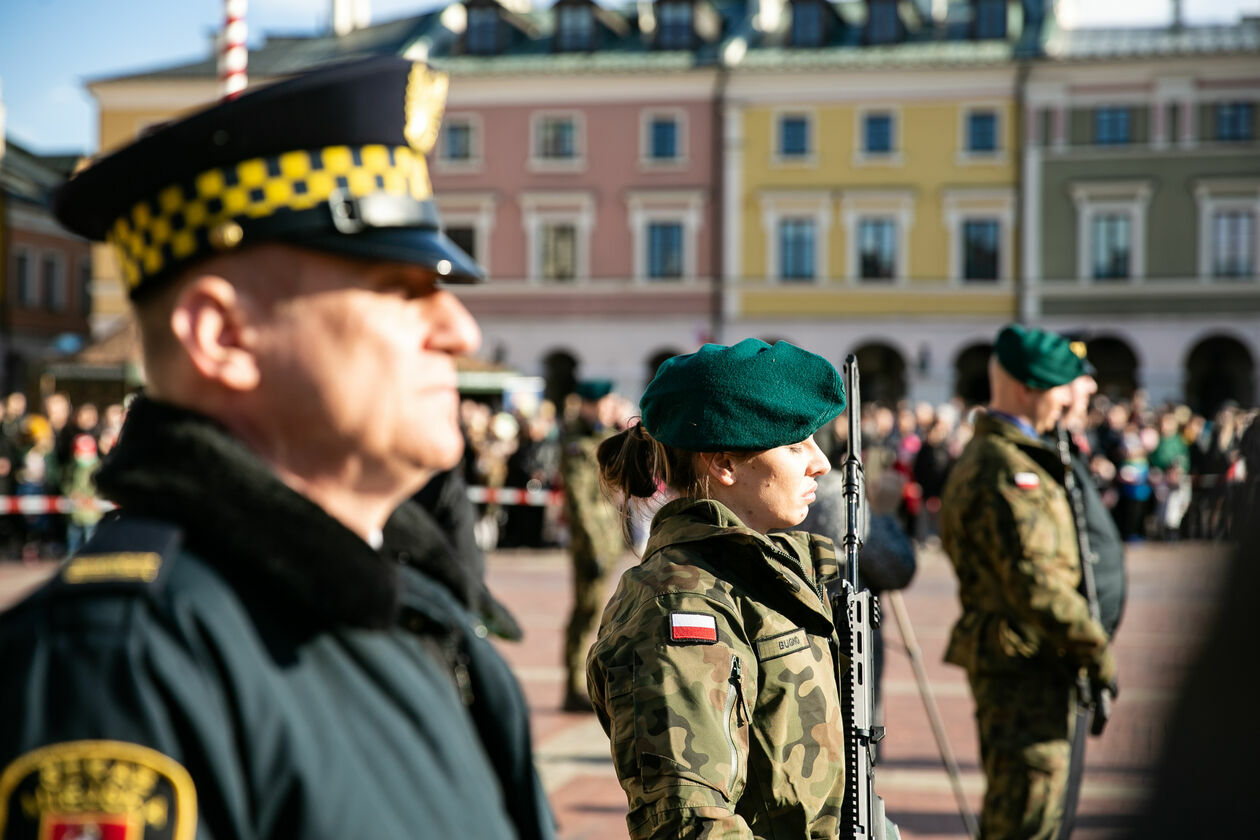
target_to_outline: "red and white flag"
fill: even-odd
[[[683,642],[713,644],[717,642],[716,621],[713,615],[687,613],[670,613],[670,639],[674,642]]]

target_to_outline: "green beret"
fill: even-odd
[[[598,400],[609,394],[613,391],[613,384],[612,380],[606,379],[595,379],[593,380],[585,380],[578,383],[575,389],[575,393],[583,400],[590,401]]]
[[[994,351],[1002,368],[1014,378],[1030,388],[1044,390],[1069,383],[1086,372],[1083,357],[1084,347],[1080,345],[1080,354],[1073,349],[1073,343],[1060,335],[1039,329],[1013,324],[1005,327],[998,333]]]
[[[846,402],[844,383],[833,365],[824,358],[783,341],[771,345],[751,337],[731,346],[707,344],[695,353],[672,357],[662,364],[640,401],[642,423],[651,436],[668,445],[692,452],[759,451],[800,442],[845,410]]]

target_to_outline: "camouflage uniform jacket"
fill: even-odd
[[[602,568],[614,561],[626,547],[619,516],[616,509],[604,495],[599,480],[596,452],[601,442],[611,434],[611,430],[600,430],[579,419],[566,427],[563,436],[560,467],[566,496],[566,512],[569,521],[571,549],[575,557],[592,559]]]
[[[1028,437],[1014,423],[982,413],[975,422],[975,435],[951,471],[942,498],[941,537],[957,574],[963,613],[953,629],[944,660],[965,667],[970,674],[1026,673],[1052,665],[1071,681],[1081,667],[1105,683],[1114,679],[1114,666],[1103,627],[1090,617],[1087,602],[1078,590],[1081,576],[1079,551],[1071,508],[1063,484],[1063,468],[1056,451],[1046,443]]]
[[[610,738],[616,771],[629,800],[628,827],[631,838],[831,838],[837,835],[844,792],[844,738],[837,678],[849,662],[838,650],[838,639],[821,583],[838,575],[835,547],[827,538],[796,531],[766,536],[746,528],[730,510],[713,500],[680,499],[667,504],[656,514],[642,564],[625,573],[603,616],[598,639],[588,657],[588,684],[594,709]],[[693,631],[688,641],[674,624],[680,620]]]

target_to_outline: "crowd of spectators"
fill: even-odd
[[[1184,405],[1152,405],[1140,390],[1129,400],[1113,400],[1097,394],[1085,422],[1069,430],[1125,540],[1226,539],[1243,511],[1260,505],[1260,424],[1255,410],[1228,403],[1207,417]],[[972,408],[957,400],[934,406],[929,403],[863,406],[863,458],[869,487],[877,485],[885,469],[900,474],[902,486],[901,522],[909,534],[921,543],[935,538],[942,490],[950,468],[972,435]],[[539,490],[558,489],[559,432],[566,409],[542,400],[508,410],[496,410],[484,403],[464,401],[463,420],[468,443],[464,468],[469,485]],[[557,507],[490,505],[483,519],[482,543],[508,547],[564,544],[564,525]],[[837,466],[845,455],[846,420],[842,417],[819,433],[820,443]],[[628,401],[621,411],[627,419],[637,412]]]
[[[1183,405],[1151,405],[1141,390],[1129,401],[1095,396],[1086,422],[1071,432],[1125,540],[1227,539],[1245,511],[1260,507],[1260,429],[1256,410],[1228,403],[1207,417]],[[72,514],[0,514],[0,558],[58,557],[82,544],[102,514],[93,500],[92,473],[117,440],[123,418],[123,405],[72,404],[63,393],[49,394],[35,410],[22,393],[11,393],[0,407],[0,496],[68,497],[77,504]],[[956,400],[941,404],[864,405],[862,419],[864,460],[868,486],[877,486],[884,470],[893,470],[902,483],[901,523],[919,543],[935,538],[942,489],[949,470],[971,436],[971,408]],[[559,406],[547,400],[517,397],[510,406],[465,398],[461,405],[461,422],[467,442],[462,471],[469,486],[562,491],[559,479],[560,434],[566,414],[577,410],[575,398]],[[481,503],[476,536],[482,547],[549,547],[567,543],[561,505]],[[845,454],[846,420],[842,417],[819,433],[819,441],[837,466]],[[624,424],[637,413],[632,403],[623,399],[613,412]]]
[[[69,513],[8,513],[0,516],[0,558],[21,558],[58,557],[80,546],[89,536],[104,512],[96,503],[93,477],[101,458],[114,446],[122,426],[124,411],[122,404],[112,404],[102,409],[90,401],[74,405],[64,393],[49,393],[38,406],[30,406],[25,393],[9,393],[0,406],[0,496],[17,497],[68,498],[74,507]],[[39,508],[39,499],[29,499],[26,504]]]

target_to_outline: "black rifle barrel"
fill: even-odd
[[[843,545],[848,573],[848,579],[855,592],[860,591],[858,556],[863,540],[863,529],[864,473],[862,463],[860,382],[858,363],[855,355],[849,354],[843,363],[848,395],[848,438],[846,455],[842,466],[844,483],[843,490],[846,502],[847,524]]]

